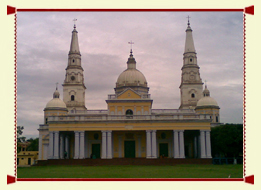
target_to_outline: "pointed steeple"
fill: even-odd
[[[71,44],[70,48],[69,55],[72,54],[80,54],[78,39],[78,33],[76,29],[76,24],[74,24],[74,28],[72,32]]]
[[[130,53],[130,57],[128,58],[127,65],[128,65],[127,68],[130,69],[136,69],[136,63],[135,58],[134,58],[132,53],[133,53],[131,48]]]
[[[195,46],[194,48],[194,43],[192,34],[192,30],[190,26],[189,17],[188,18],[188,22],[187,26],[188,24],[186,31],[186,37],[185,46],[184,53],[196,53]]]
[[[180,92],[181,90],[181,102],[180,109],[184,109],[195,108],[198,100],[202,98],[203,85],[202,81],[200,77],[199,67],[197,63],[197,54],[195,49],[194,44],[192,33],[192,28],[191,30],[189,19],[188,21],[187,28],[185,32],[186,32],[185,48],[183,56],[183,63],[181,79]]]
[[[74,23],[74,28],[72,32],[72,35],[70,49],[68,57],[68,64],[66,70],[65,79],[63,85],[63,100],[68,108],[69,111],[74,110],[86,110],[85,103],[85,90],[86,88],[84,82],[84,75],[83,71],[84,71],[81,65],[81,56],[79,48],[78,37],[78,33],[76,29],[76,25]],[[76,21],[76,19],[73,20]]]

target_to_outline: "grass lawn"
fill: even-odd
[[[20,178],[228,178],[229,174],[233,178],[243,178],[243,167],[242,163],[237,165],[187,165],[165,166],[133,166],[129,165],[125,166],[43,166],[21,167],[17,168],[17,177]]]

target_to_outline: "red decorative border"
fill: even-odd
[[[247,7],[243,9],[17,9],[14,7],[7,5],[7,15],[15,14],[15,57],[14,55],[15,61],[14,67],[15,69],[14,73],[15,75],[15,108],[14,106],[15,114],[14,118],[15,122],[15,130],[14,134],[15,142],[15,151],[14,149],[15,157],[15,177],[13,176],[7,175],[7,184],[15,183],[17,181],[244,181],[247,183],[254,184],[254,175],[246,176],[246,158],[245,160],[246,152],[246,131],[245,133],[246,128],[245,125],[246,117],[245,102],[246,104],[245,91],[245,86],[246,84],[245,79],[246,75],[245,66],[245,55],[246,45],[245,47],[246,39],[245,35],[246,29],[246,21],[245,14],[249,14],[254,15],[254,5]],[[244,178],[17,178],[17,161],[16,163],[17,155],[16,147],[17,145],[17,110],[17,16],[16,12],[56,12],[85,11],[89,11],[100,12],[98,11],[107,12],[116,12],[120,11],[137,12],[149,11],[158,12],[185,12],[183,11],[197,12],[201,11],[208,12],[214,12],[219,11],[226,12],[230,11],[235,12],[244,12],[243,19],[243,81],[244,86],[243,96],[243,107],[244,139],[243,143],[244,151],[243,174]]]
[[[15,130],[14,135],[15,140],[14,145],[15,145],[14,147],[15,161],[14,159],[15,167],[15,171],[14,175],[17,176],[17,14],[15,14],[15,28],[14,30],[15,34],[14,41],[15,39],[14,51],[15,49],[14,56],[15,60],[14,67],[14,83],[15,87],[14,92],[15,97],[14,98],[14,104],[15,102],[14,109],[15,113],[14,120],[15,121],[14,126]]]
[[[244,13],[243,18],[243,155],[244,153],[243,160],[243,176],[247,175],[246,174],[246,141],[246,108],[245,110],[246,104],[246,88],[245,90],[246,84],[246,80],[245,82],[246,74],[246,61],[245,57],[246,51],[246,39],[245,35],[246,31],[246,16]]]

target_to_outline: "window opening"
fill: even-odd
[[[74,95],[71,95],[71,101],[74,101],[75,99]]]
[[[132,119],[133,117],[133,111],[129,109],[126,111],[126,118]]]
[[[193,92],[191,95],[191,98],[195,98],[195,94]]]

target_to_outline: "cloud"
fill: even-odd
[[[126,63],[129,56],[130,47],[128,43],[131,39],[134,43],[133,53],[137,63],[137,67],[145,76],[150,88],[150,93],[153,100],[153,108],[164,109],[177,109],[180,104],[180,92],[179,87],[181,80],[181,68],[183,64],[183,55],[185,40],[186,21],[187,14],[191,17],[190,21],[202,80],[206,80],[212,96],[216,99],[221,108],[221,121],[227,123],[242,123],[243,105],[243,17],[242,13],[232,12],[115,12],[48,12],[44,13],[38,12],[18,12],[18,45],[18,125],[25,125],[25,135],[38,135],[37,127],[43,122],[43,110],[47,102],[51,100],[55,87],[55,83],[59,82],[59,90],[62,98],[62,84],[64,80],[73,25],[72,18],[77,18],[77,28],[86,88],[86,108],[91,109],[107,109],[106,101],[107,95],[114,93],[115,84],[120,73],[126,69]]]

